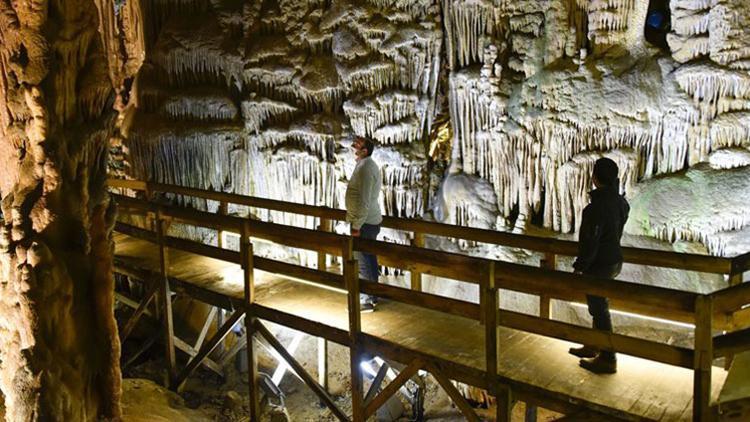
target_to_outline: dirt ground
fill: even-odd
[[[155,412],[152,420],[162,420],[163,411],[167,413],[180,410],[191,411],[189,421],[248,421],[248,391],[246,374],[238,371],[236,365],[228,365],[224,378],[201,367],[188,381],[179,395],[163,390],[166,397],[148,401],[148,405],[127,408],[128,421],[138,422],[148,420],[146,414],[140,415],[132,412]],[[297,377],[288,371],[279,385],[285,395],[287,418],[276,412],[269,412],[270,406],[264,404],[263,420],[282,421],[332,421],[337,420],[327,408],[320,405],[317,396]],[[346,413],[351,413],[349,390],[349,352],[345,347],[334,344],[329,344],[329,390],[337,405]],[[461,421],[465,419],[436,381],[429,375],[425,375],[425,421]],[[164,363],[161,357],[161,349],[158,345],[153,348],[151,357],[125,370],[124,377],[141,379],[136,381],[126,380],[125,385],[145,385],[146,380],[151,380],[158,384],[162,382]],[[317,339],[305,335],[294,356],[313,377],[317,377]],[[261,351],[259,359],[259,371],[272,375],[278,363],[262,346],[257,348]],[[159,395],[154,389],[143,387],[139,390],[129,388],[124,390],[124,404],[138,402],[135,398],[142,394],[144,389],[154,396]],[[271,330],[284,345],[289,345],[296,332],[268,324]],[[539,408],[538,421],[552,421],[561,415]],[[518,403],[514,409],[513,420],[523,421],[525,411],[523,403]],[[494,409],[477,409],[477,413],[485,420],[494,420]],[[405,413],[397,421],[410,421],[412,413],[406,401],[401,398]],[[365,381],[365,392],[369,387],[369,381]],[[160,404],[166,408],[159,409]]]

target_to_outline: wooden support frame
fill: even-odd
[[[178,337],[176,335],[174,338],[174,342],[176,349],[181,351],[188,355],[189,359],[194,358],[199,352],[200,348],[196,348],[187,343]],[[224,374],[222,368],[224,367],[219,363],[215,362],[214,360],[209,357],[205,357],[199,364],[203,366],[212,371],[216,374],[223,378]]]
[[[162,334],[157,330],[145,340],[131,356],[125,361],[121,365],[123,370],[128,367],[134,362],[144,353],[154,345],[158,339]]]
[[[390,366],[387,362],[383,362],[375,376],[364,398],[365,410],[365,414],[369,416],[367,406],[377,394],[390,368]]]
[[[428,362],[425,366],[426,370],[431,373],[461,412],[469,422],[479,422],[481,421],[467,401],[455,387],[448,378],[444,376],[440,370],[435,366]]]
[[[147,311],[147,309],[153,298],[155,297],[162,287],[162,283],[157,279],[152,279],[146,292],[136,308],[124,324],[120,330],[120,343],[124,342],[129,336],[139,320]]]
[[[693,399],[693,421],[706,421],[711,420],[712,410],[710,406],[711,392],[711,376],[713,356],[712,321],[713,308],[710,296],[701,296],[696,297],[695,308],[694,362]]]
[[[208,342],[203,345],[196,355],[190,360],[185,368],[179,373],[174,382],[175,390],[179,390],[183,387],[186,380],[210,353],[223,341],[233,328],[245,314],[245,310],[236,310],[223,324],[217,332]]]
[[[362,333],[359,312],[359,292],[390,294],[394,300],[417,304],[440,303],[447,312],[454,313],[448,305],[418,291],[416,282],[423,272],[480,284],[482,306],[466,305],[458,312],[470,317],[479,317],[486,325],[486,374],[472,374],[501,401],[507,401],[509,411],[517,393],[521,399],[535,401],[526,386],[497,375],[497,324],[552,337],[595,337],[592,333],[581,331],[550,320],[550,298],[578,301],[586,293],[611,297],[614,309],[623,303],[634,305],[623,310],[684,322],[695,322],[695,349],[659,347],[639,357],[679,366],[690,366],[694,371],[694,418],[699,421],[711,416],[709,407],[712,358],[747,349],[746,332],[735,325],[738,308],[750,301],[750,286],[737,285],[742,281],[741,270],[748,268],[750,253],[730,259],[626,248],[624,254],[628,262],[697,271],[730,274],[730,287],[709,296],[618,281],[606,281],[586,276],[577,276],[555,271],[556,254],[568,255],[575,243],[485,231],[410,220],[385,218],[384,226],[416,233],[411,247],[347,238],[348,244],[343,249],[339,246],[343,236],[242,219],[156,205],[123,196],[123,208],[142,211],[151,216],[154,234],[139,228],[137,233],[155,238],[158,244],[160,265],[159,301],[169,366],[169,383],[181,377],[175,377],[174,348],[185,349],[173,334],[170,283],[179,292],[194,292],[169,278],[169,249],[187,245],[186,241],[166,236],[167,225],[173,220],[241,233],[243,240],[240,253],[199,245],[188,245],[197,253],[244,264],[246,291],[244,300],[223,297],[228,306],[248,310],[248,355],[254,355],[253,334],[257,329],[255,320],[261,313],[272,319],[304,324],[300,318],[257,305],[254,301],[252,270],[255,264],[249,239],[250,228],[260,238],[316,251],[321,255],[341,253],[345,261],[343,277],[319,271],[311,276],[325,285],[345,286],[349,295],[350,332],[317,326],[313,332],[351,347],[354,420],[359,420],[370,401],[362,397],[362,375],[359,365],[367,335]],[[545,252],[542,268],[530,268],[517,264],[495,263],[493,282],[485,283],[484,261],[421,248],[425,234],[520,247]],[[353,262],[353,245],[364,251],[378,250],[384,264],[411,270],[415,276],[412,285],[414,300],[392,287],[359,285],[356,266],[347,269]],[[212,199],[221,202],[220,211],[230,203],[254,202],[251,206],[319,216],[322,222],[338,219],[339,210],[214,193]],[[497,289],[501,288],[540,295],[540,319],[499,310],[497,304]],[[613,335],[599,340],[615,344],[617,351],[626,353],[645,346],[644,340]],[[135,187],[143,187],[149,199],[155,191],[172,193],[170,186],[145,183],[141,186],[136,183]],[[430,358],[413,353],[457,379],[462,379],[448,363],[437,364]],[[258,259],[258,267],[267,266],[283,273],[293,267],[287,264]],[[723,329],[725,322],[732,332],[712,339],[712,326]],[[181,189],[181,195],[205,194],[201,190]],[[136,305],[136,313],[145,314],[148,303]],[[128,334],[134,321],[129,319],[122,333]],[[293,268],[303,279],[312,274]],[[199,342],[191,349],[206,349]],[[498,420],[506,417],[498,413]]]
[[[291,368],[311,389],[327,406],[338,419],[344,421],[350,420],[345,413],[336,405],[334,401],[322,387],[314,379],[304,368],[300,363],[289,354],[280,342],[276,338],[261,322],[256,320],[254,325],[257,331],[268,343],[287,363]]]
[[[392,396],[413,376],[426,364],[420,359],[415,359],[405,368],[377,395],[365,403],[364,416],[364,420],[368,418],[376,412],[379,407],[386,403],[388,399]]]

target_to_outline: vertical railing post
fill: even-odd
[[[412,271],[410,278],[411,289],[415,291],[422,291],[422,274],[418,271]],[[424,234],[415,230],[414,236],[411,242],[414,247],[424,248]]]
[[[363,377],[361,367],[362,354],[361,345],[360,287],[358,265],[353,253],[353,238],[348,237],[342,249],[344,279],[346,284],[348,303],[351,382],[352,408],[354,422],[364,422],[364,406]]]
[[[250,240],[249,220],[244,220],[240,232],[240,247],[241,265],[243,270],[244,292],[244,304],[246,308],[245,317],[246,339],[246,349],[248,364],[249,410],[250,416],[250,420],[254,422],[260,421],[260,407],[258,385],[258,378],[257,355],[254,347],[255,325],[255,319],[253,315],[252,305],[255,299],[254,280],[254,257],[253,246]]]
[[[496,397],[497,405],[497,421],[510,421],[510,415],[513,405],[510,388],[507,386],[497,384],[498,350],[498,313],[499,309],[498,292],[495,280],[495,261],[489,261],[487,265],[482,278],[480,299],[485,329],[486,381],[489,393]]]
[[[167,362],[167,372],[165,382],[166,388],[172,388],[175,379],[176,363],[174,340],[173,320],[171,294],[169,283],[168,274],[169,263],[168,258],[168,250],[164,244],[165,236],[164,220],[158,208],[155,214],[155,222],[157,241],[159,248],[160,276],[161,289],[160,287],[162,321],[165,349],[165,358]]]
[[[221,215],[227,215],[228,209],[228,205],[225,201],[221,201],[219,205],[218,214]],[[220,249],[225,247],[224,242],[223,230],[219,229],[218,232],[218,236],[217,245]]]
[[[712,323],[712,318],[713,308],[710,296],[706,295],[700,295],[696,297],[695,306],[695,324],[694,347],[694,376],[693,421],[707,421],[711,419],[711,410],[710,406],[711,392],[711,377],[713,354]]]
[[[730,287],[738,285],[743,282],[743,273],[734,273],[728,275],[728,283]],[[734,358],[734,354],[727,354],[724,359],[724,366],[727,371],[730,367]],[[737,328],[737,324],[734,315],[733,311],[730,316],[730,322],[733,330]]]
[[[325,271],[327,267],[327,256],[325,252],[319,251],[317,254],[317,270]],[[330,219],[321,218],[320,223],[318,230],[326,232],[330,232],[332,229],[332,223]]]
[[[539,317],[548,319],[551,318],[551,296],[544,294],[540,294],[540,306]],[[550,252],[546,252],[544,256],[540,263],[540,267],[545,269],[554,270],[556,269],[556,255]]]

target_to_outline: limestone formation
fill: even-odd
[[[2,281],[0,288],[0,383],[8,421],[116,419],[120,414],[119,344],[113,312],[112,241],[110,237],[116,209],[105,190],[110,139],[120,136],[121,119],[117,110],[125,110],[129,102],[129,88],[144,53],[139,44],[140,9],[136,3],[101,0],[50,2],[41,0],[11,1],[0,0],[0,140],[2,209],[4,217],[0,255]]]

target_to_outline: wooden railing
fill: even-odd
[[[165,205],[113,194],[123,212],[152,216],[155,222],[153,230],[117,223],[116,231],[157,243],[162,257],[162,276],[167,280],[166,252],[169,247],[242,265],[245,273],[245,292],[244,309],[249,332],[258,327],[257,317],[262,317],[351,347],[354,420],[363,420],[388,398],[379,396],[368,403],[363,402],[361,373],[357,368],[363,345],[377,343],[394,349],[360,331],[359,292],[362,292],[484,322],[486,364],[482,375],[463,370],[461,378],[469,383],[486,389],[508,407],[498,406],[499,419],[508,420],[510,390],[524,396],[523,387],[497,375],[497,327],[502,326],[550,337],[586,344],[671,365],[692,369],[694,373],[694,420],[708,420],[710,416],[711,367],[713,359],[750,349],[750,330],[731,315],[746,312],[743,308],[750,303],[750,284],[736,284],[709,295],[556,271],[553,266],[555,255],[573,255],[576,251],[574,242],[495,232],[406,219],[386,218],[383,226],[415,232],[415,240],[426,234],[520,247],[545,253],[547,258],[541,268],[409,246],[343,236],[319,230],[312,230]],[[584,302],[586,293],[610,298],[613,308],[629,311],[642,316],[694,324],[694,348],[679,347],[645,339],[606,332],[549,319],[549,305],[542,302],[539,317],[498,308],[498,292],[501,288],[536,295],[542,299]],[[345,336],[338,330],[265,308],[254,302],[253,268],[345,290],[348,295],[349,329]],[[376,253],[382,265],[409,270],[414,274],[429,274],[479,285],[480,304],[442,297],[422,292],[359,280],[353,251]],[[319,217],[330,221],[344,218],[343,211],[166,185],[127,181],[111,181],[110,186],[145,191],[148,195],[158,192],[197,196],[206,199]],[[748,265],[747,254],[732,259],[627,248],[625,252],[627,262],[725,274],[736,281]],[[343,258],[343,275],[253,256],[251,237]],[[240,252],[168,236],[163,229],[166,220],[240,234]],[[425,369],[436,372],[439,381],[442,374],[426,357],[420,356],[411,363],[410,369]],[[307,381],[324,403],[329,402],[316,386]],[[719,328],[728,332],[712,338],[712,331]],[[465,404],[448,392],[463,412]],[[183,371],[180,381],[190,374]],[[251,406],[252,417],[258,409]],[[477,416],[465,413],[473,421]]]

